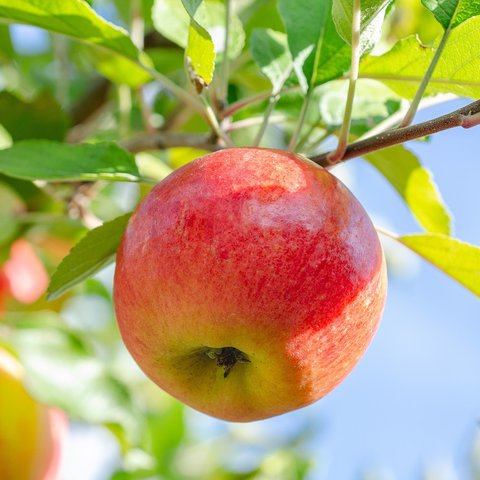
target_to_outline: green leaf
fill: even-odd
[[[78,181],[82,180],[91,181],[101,180],[118,181],[138,181],[140,177],[133,157],[130,153],[113,143],[82,144],[74,145],[52,142],[45,140],[26,140],[15,144],[11,147],[0,151],[0,172],[6,175],[27,180],[64,181]]]
[[[392,147],[368,154],[364,157],[384,175],[405,201],[414,216],[422,227],[429,232],[449,235],[451,231],[451,220],[450,215],[440,195],[430,172],[422,166],[414,154],[400,145]]]
[[[53,96],[45,92],[41,94],[30,102],[25,102],[10,92],[4,91],[0,93],[0,121],[11,136],[14,141],[30,139],[45,139],[61,141],[64,139],[69,127],[69,120]]]
[[[0,25],[0,61],[4,62],[8,62],[14,58],[14,51],[10,36],[9,25]]]
[[[428,95],[440,93],[451,93],[463,96],[476,98],[480,96],[480,77],[478,73],[480,69],[480,15],[469,19],[462,23],[450,33],[449,39],[439,60],[426,91]],[[396,43],[391,50],[380,56],[366,58],[360,65],[360,77],[380,80],[399,94],[406,98],[413,98],[435,52],[435,48],[422,46],[415,37],[409,37]]]
[[[89,343],[73,332],[65,328],[56,316],[50,313],[41,313],[15,314],[13,344],[26,371],[26,384],[29,391],[42,402],[59,407],[75,418],[92,423],[121,425],[126,431],[133,433],[138,427],[131,395],[127,387],[114,377]]]
[[[184,7],[188,13],[193,19],[199,7],[203,0],[182,0],[182,3]]]
[[[183,48],[187,48],[191,18],[184,7],[181,0],[156,0],[152,10],[152,16],[155,28],[159,32],[168,39],[177,44]],[[214,44],[216,54],[220,57],[223,52],[224,48],[225,20],[225,4],[216,0],[204,0],[201,3],[197,0],[192,5],[192,9],[195,21],[208,31]],[[245,35],[242,23],[239,18],[235,13],[231,13],[228,50],[228,56],[232,59],[237,57],[242,51],[245,41]],[[194,11],[195,3],[200,3]]]
[[[422,5],[432,12],[435,17],[445,30],[449,28],[454,28],[470,18],[477,15],[480,15],[480,2],[469,0],[422,0]]]
[[[69,289],[86,279],[106,266],[114,261],[118,246],[131,214],[130,213],[121,216],[94,229],[89,232],[75,245],[67,256],[62,261],[53,275],[47,293],[47,299],[52,300],[62,295]]]
[[[289,47],[294,63],[297,76],[304,91],[311,87],[341,76],[350,67],[350,47],[337,33],[331,14],[332,0],[319,1],[315,0],[307,0],[300,2],[293,0],[279,0],[279,11],[285,23]]]
[[[202,91],[204,87],[209,85],[213,78],[213,74],[215,67],[215,48],[211,37],[208,31],[199,23],[195,19],[195,15],[202,0],[181,0],[190,18],[190,22],[187,45],[185,53],[190,74],[190,78],[198,93]]]
[[[250,48],[252,56],[263,72],[271,82],[273,87],[273,92],[279,92],[290,76],[293,66],[293,61],[288,46],[287,38],[286,34],[268,29],[254,29],[250,39]]]
[[[137,67],[130,61],[118,55],[112,55],[110,51],[97,48],[84,44],[82,47],[87,61],[92,63],[98,72],[111,81],[117,84],[125,84],[133,88],[137,88],[151,80],[150,74],[145,72],[142,67]],[[142,53],[142,63],[149,67],[154,64],[146,54]]]
[[[0,19],[10,22],[27,24],[39,27],[49,31],[62,34],[115,54],[121,58],[117,62],[126,62],[130,67],[131,76],[123,78],[123,83],[127,83],[132,86],[138,86],[150,79],[150,75],[141,68],[142,59],[139,51],[133,43],[125,30],[108,22],[101,17],[84,1],[44,0],[0,0]],[[122,79],[116,77],[117,81]]]
[[[213,74],[215,67],[215,51],[213,42],[209,33],[193,19],[190,23],[188,41],[187,47],[185,53],[190,73],[191,80],[200,94],[204,86],[208,86],[211,82],[213,78]]]
[[[361,0],[361,32],[363,33],[361,37],[362,51],[365,51],[373,46],[378,39],[383,21],[386,8],[392,0]],[[333,6],[332,11],[333,19],[339,34],[347,43],[351,44],[351,38],[353,7],[353,0],[333,0]]]
[[[398,237],[397,240],[421,256],[457,281],[476,295],[480,297],[480,248],[450,237],[439,234],[431,233],[429,234],[409,235]]]

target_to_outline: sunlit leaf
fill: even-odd
[[[185,53],[188,63],[192,82],[196,87],[197,91],[201,92],[203,86],[209,85],[213,78],[213,74],[215,67],[215,51],[213,42],[209,33],[196,22],[193,19],[190,24],[187,47]]]
[[[156,0],[152,10],[152,16],[156,30],[170,40],[183,48],[187,48],[191,18],[185,9],[181,0]],[[208,31],[214,44],[215,52],[220,57],[224,50],[225,20],[225,6],[223,2],[219,2],[215,0],[205,0],[198,5],[195,11],[194,17],[196,22]],[[235,13],[231,11],[228,51],[228,56],[233,59],[241,53],[245,42],[245,35],[242,23]]]
[[[480,2],[469,0],[422,0],[422,4],[433,13],[438,22],[441,24],[444,29],[453,28],[472,17],[480,14]]]
[[[422,166],[414,154],[400,145],[392,147],[368,154],[364,157],[383,174],[405,201],[420,225],[430,232],[434,233],[451,234],[451,219],[447,208],[444,204],[430,172]]]
[[[392,0],[361,0],[361,29],[362,33],[361,37],[362,51],[369,49],[374,45],[379,38],[379,36],[384,17],[385,9]],[[353,0],[333,0],[332,14],[338,33],[347,43],[351,44],[353,5]]]
[[[476,98],[480,96],[480,77],[478,73],[480,69],[480,15],[465,21],[452,31],[430,81],[426,93],[431,95],[438,93],[453,93],[458,95]],[[409,37],[396,43],[391,50],[380,56],[366,58],[360,65],[360,77],[371,78],[382,81],[399,94],[407,98],[413,98],[435,52],[435,48],[422,46],[415,37]]]
[[[409,235],[398,237],[399,241],[447,274],[471,291],[476,295],[480,297],[480,248],[450,237],[439,234],[430,233],[430,234]]]

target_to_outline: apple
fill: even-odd
[[[48,287],[49,277],[43,264],[30,244],[24,239],[20,238],[15,241],[11,248],[9,257],[2,268],[4,274],[8,281],[8,289],[11,295],[18,301],[25,304],[29,304],[34,302],[42,296]]]
[[[366,212],[348,189],[328,171],[297,155],[281,151],[255,148],[232,148],[206,155],[175,171],[148,194],[131,217],[118,250],[114,287],[114,301],[120,331],[127,348],[144,372],[163,389],[186,404],[209,415],[231,421],[254,421],[303,407],[321,398],[342,381],[363,355],[379,325],[386,294],[386,271],[383,253],[377,234]]]
[[[4,480],[55,480],[58,469],[62,440],[66,431],[67,422],[64,414],[59,410],[42,405],[32,398],[26,390],[23,384],[23,373],[21,365],[6,349],[0,348],[0,478]]]
[[[9,287],[8,280],[5,274],[1,268],[0,269],[0,318],[1,318],[4,312],[4,308],[5,301],[8,296],[9,291]]]

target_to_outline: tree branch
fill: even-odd
[[[456,127],[470,128],[480,124],[480,100],[477,101],[443,116],[421,123],[411,126],[386,131],[366,139],[350,144],[347,148],[345,154],[342,159],[332,163],[327,159],[332,152],[327,152],[311,158],[312,161],[324,167],[328,167],[346,160],[361,156],[374,151],[439,132],[440,131]]]
[[[215,151],[224,148],[214,143],[209,135],[203,135],[188,133],[162,132],[158,132],[153,135],[146,134],[142,134],[121,143],[122,147],[133,153],[137,153],[143,151],[154,150],[158,150],[175,147],[189,147],[211,151]]]

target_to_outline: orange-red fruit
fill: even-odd
[[[2,268],[4,275],[8,281],[8,289],[10,293],[17,301],[27,304],[33,303],[43,295],[48,285],[49,278],[44,266],[31,246],[25,239],[18,239],[12,245],[9,258]]]
[[[14,357],[4,349],[0,348],[0,480],[56,480],[60,455],[61,445],[66,429],[67,422],[64,414],[60,411],[43,405],[34,400],[24,388],[22,367]]]
[[[132,216],[118,251],[114,290],[115,306],[121,333],[127,347],[145,373],[163,389],[190,406],[215,417],[233,421],[251,421],[273,416],[308,405],[328,393],[349,373],[365,351],[379,323],[386,294],[385,262],[377,234],[362,206],[341,182],[325,170],[294,154],[267,149],[235,148],[206,155],[179,169],[154,188]]]

